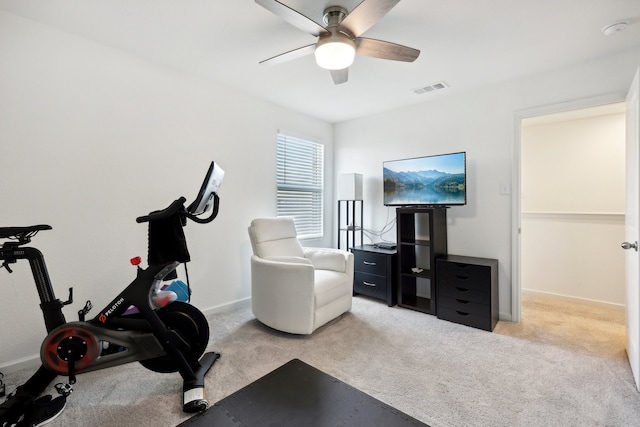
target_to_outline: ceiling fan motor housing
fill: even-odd
[[[347,15],[347,10],[342,7],[338,6],[332,6],[325,9],[323,17],[323,21],[327,28],[332,27],[337,27],[344,19]]]

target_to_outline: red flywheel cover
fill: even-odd
[[[86,369],[96,360],[100,353],[98,342],[93,333],[79,325],[62,325],[51,332],[45,340],[41,348],[41,357],[42,361],[47,368],[58,374],[65,375],[69,373],[69,360],[73,359],[75,372],[80,373]]]

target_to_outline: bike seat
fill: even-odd
[[[42,230],[50,230],[53,228],[49,225],[43,225],[37,225],[21,227],[0,227],[0,239],[12,238],[16,238],[20,239],[21,237],[36,233]]]

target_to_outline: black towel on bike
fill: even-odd
[[[166,264],[175,261],[183,263],[190,261],[190,255],[187,246],[186,239],[184,234],[182,220],[179,213],[177,213],[165,219],[150,221],[148,232],[148,265],[155,265]],[[168,279],[173,279],[177,277],[175,271],[165,278]]]

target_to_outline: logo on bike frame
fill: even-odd
[[[122,297],[116,301],[115,302],[109,309],[99,315],[99,321],[104,324],[112,313],[115,312],[118,307],[124,302],[124,298]]]

